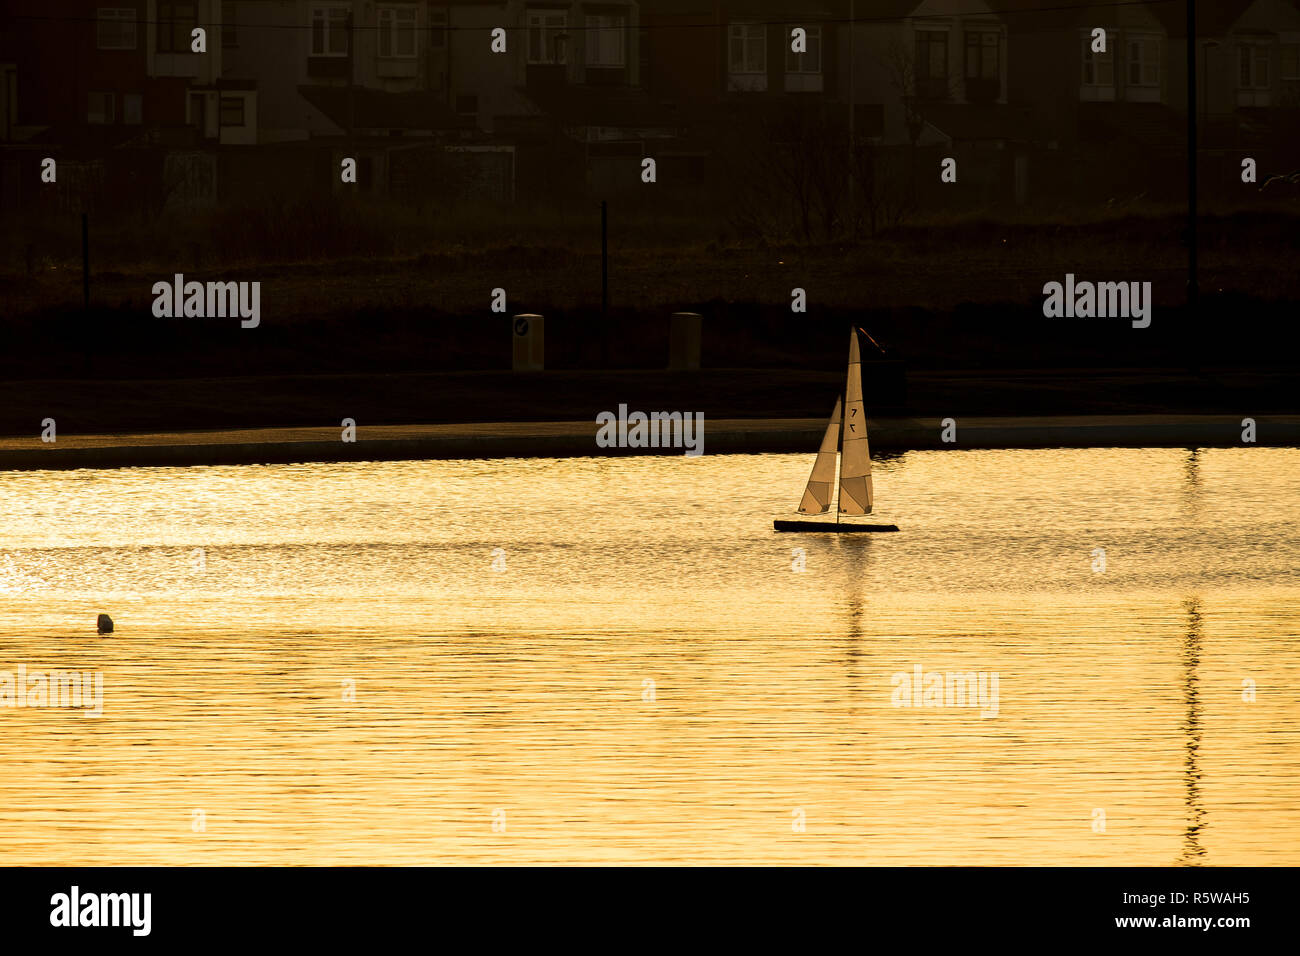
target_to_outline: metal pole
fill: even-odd
[[[83,267],[83,308],[89,310],[90,292],[89,250],[88,239],[88,220],[87,213],[83,212],[81,216],[81,228]]]
[[[601,200],[601,245],[602,267],[602,322],[607,321],[608,305],[608,257],[607,234],[607,201]]]
[[[601,365],[606,369],[610,367],[611,356],[610,331],[608,319],[608,256],[607,233],[607,201],[601,200],[601,281],[602,285],[601,302]]]
[[[1190,318],[1194,321],[1198,300],[1197,183],[1198,161],[1197,151],[1196,52],[1195,0],[1186,0],[1186,20],[1187,98],[1187,145],[1188,215],[1187,228],[1188,258],[1187,301]]]
[[[856,170],[855,161],[855,113],[854,64],[855,0],[850,0],[848,56],[849,60],[848,68],[848,127],[849,131],[848,154],[848,207],[851,224],[851,235],[856,238],[857,232],[857,219],[855,205],[854,183]]]

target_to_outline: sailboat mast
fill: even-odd
[[[837,461],[834,504],[836,524],[839,524],[840,503],[840,489],[843,464],[843,457],[845,417],[841,415],[839,430],[839,454],[837,454]],[[846,395],[842,392],[841,403],[845,400]]]

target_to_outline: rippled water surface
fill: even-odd
[[[68,707],[0,707],[0,864],[646,862],[937,864],[1300,864],[1300,570],[1300,449],[925,451],[876,462],[877,510],[902,533],[846,537],[773,534],[770,521],[797,503],[812,455],[317,464],[289,466],[0,473],[0,672],[102,671],[103,716]],[[997,674],[994,707],[897,707],[895,674]],[[111,639],[93,634],[101,610],[118,623]]]

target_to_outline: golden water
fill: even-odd
[[[0,671],[70,669],[104,673],[103,717],[68,708],[0,708],[0,864],[659,862],[930,864],[1300,864],[1300,570],[1300,449],[925,451],[875,463],[877,502],[902,533],[845,537],[773,534],[770,519],[797,503],[812,455],[384,463],[4,474],[0,504]],[[892,676],[915,668],[999,674],[997,716],[969,708],[896,708]],[[101,610],[118,623],[111,639],[93,634]]]

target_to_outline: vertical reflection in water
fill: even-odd
[[[1183,682],[1187,714],[1183,729],[1186,735],[1184,768],[1185,802],[1187,809],[1187,825],[1184,832],[1182,851],[1177,862],[1181,864],[1196,864],[1207,854],[1199,841],[1205,813],[1200,796],[1200,775],[1198,760],[1202,731],[1197,668],[1200,660],[1202,636],[1202,618],[1199,598],[1194,596],[1184,601],[1184,606],[1187,613],[1187,632],[1183,650],[1184,677]]]
[[[1183,507],[1189,519],[1194,522],[1198,520],[1200,516],[1203,488],[1200,472],[1200,448],[1188,449],[1183,469],[1184,485],[1182,497]]]
[[[842,584],[839,590],[845,603],[847,614],[845,637],[845,659],[848,682],[850,713],[856,713],[855,703],[861,699],[861,676],[865,606],[864,596],[866,569],[870,554],[869,534],[842,538],[836,541],[838,555],[842,568]]]

